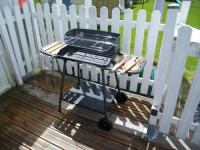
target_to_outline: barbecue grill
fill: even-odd
[[[108,119],[107,114],[107,109],[115,97],[118,102],[122,103],[126,102],[128,98],[125,93],[120,91],[119,85],[118,76],[116,71],[114,71],[116,82],[117,90],[110,88],[106,88],[105,83],[105,77],[104,70],[110,70],[111,65],[114,65],[116,59],[119,54],[120,47],[119,44],[120,38],[119,34],[108,32],[92,30],[84,29],[74,29],[67,32],[64,38],[64,43],[60,45],[54,44],[52,48],[54,50],[46,50],[53,52],[55,58],[59,58],[64,60],[63,70],[62,74],[60,95],[59,102],[59,111],[61,111],[61,104],[63,100],[83,106],[99,112],[104,113],[105,117],[100,119],[98,123],[99,127],[105,130],[110,130],[112,127],[112,122]],[[102,85],[96,83],[90,82],[84,80],[80,80],[80,63],[85,63],[97,66],[101,69],[102,77]],[[63,94],[64,76],[66,73],[66,64],[68,60],[77,62],[78,79],[78,83],[67,93]],[[60,48],[55,49],[56,45]]]

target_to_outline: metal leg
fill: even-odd
[[[106,91],[105,82],[105,78],[104,69],[101,69],[102,75],[102,80],[103,92],[104,106],[104,110],[105,118],[107,118],[107,114],[106,111],[107,113],[106,108]]]
[[[128,95],[127,97],[126,93],[120,91],[120,89],[118,77],[117,72],[115,72],[116,85],[118,90],[117,94],[116,94],[115,98],[117,101],[117,102],[121,103],[125,103],[128,99]]]
[[[119,81],[118,76],[116,71],[115,70],[115,75],[117,90],[118,88],[118,93],[120,93]]]
[[[105,82],[105,78],[104,69],[101,69],[102,73],[102,81],[103,91],[104,105],[104,111],[105,117],[104,118],[100,118],[99,123],[98,121],[98,126],[102,129],[107,131],[111,130],[113,126],[112,122],[108,119],[107,115],[106,104],[106,91]]]
[[[64,79],[64,77],[66,73],[66,65],[67,61],[65,59],[64,61],[62,75],[61,83],[60,92],[59,105],[58,111],[61,112],[61,105],[63,97],[62,98],[63,93]]]
[[[80,83],[80,65],[78,61],[77,64],[77,68],[78,80],[79,85]]]
[[[52,56],[51,58],[52,64],[51,68],[52,66],[52,83],[54,87],[55,81],[55,76],[54,63],[54,57]]]

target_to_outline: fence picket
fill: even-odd
[[[117,8],[113,8],[112,11],[112,18],[111,27],[111,31],[115,33],[119,33],[119,29],[120,19],[120,10]],[[116,87],[116,81],[114,73],[110,73],[110,85],[114,87]]]
[[[21,77],[19,69],[17,63],[14,53],[11,43],[8,33],[7,29],[6,28],[5,22],[3,18],[3,16],[0,10],[0,32],[2,36],[2,39],[6,48],[6,52],[9,59],[8,59],[10,63],[14,74],[18,85],[22,85],[23,83],[22,77]]]
[[[108,9],[105,7],[101,7],[100,10],[100,31],[108,31]],[[97,71],[100,75],[100,82],[102,82],[102,77],[101,76],[102,74],[99,68]],[[107,70],[106,70],[104,71],[105,75],[105,77],[107,80],[108,72]],[[107,81],[106,79],[105,82],[107,85]]]
[[[29,74],[32,70],[31,60],[30,58],[29,49],[27,41],[25,32],[24,27],[22,20],[22,18],[20,10],[18,5],[14,5],[14,12],[16,19],[17,26],[20,39],[22,44],[21,44],[23,52],[26,65],[27,69],[27,71]]]
[[[46,30],[45,29],[44,20],[44,16],[41,4],[39,3],[37,3],[36,6],[37,20],[38,18],[39,29],[41,38],[42,46],[43,46],[47,45]]]
[[[112,23],[112,29],[111,27],[112,32],[117,33],[119,33],[119,29],[120,19],[120,10],[117,8],[113,8],[112,11],[112,18],[111,23],[112,21],[111,25]]]
[[[50,10],[48,3],[45,3],[43,7],[44,7],[44,16],[46,27],[47,34],[47,38],[48,44],[54,41],[53,33],[52,26]]]
[[[69,13],[70,17],[70,28],[72,29],[76,29],[77,27],[77,17],[76,19],[77,15],[76,6],[75,5],[71,5],[70,10],[69,8],[70,14]],[[77,76],[78,71],[77,70],[77,62],[73,62],[69,61],[68,62],[67,68],[68,67],[71,65],[71,68],[73,65],[75,75]]]
[[[159,30],[160,20],[161,15],[159,11],[155,10],[152,14],[151,20],[150,27],[147,39],[147,44],[146,63],[145,68],[144,66],[143,76],[141,88],[141,93],[143,94],[147,94],[149,86],[151,71],[151,70],[153,66],[154,57],[156,46],[158,34]]]
[[[131,35],[132,31],[131,33],[132,27],[131,28],[132,14],[132,10],[130,9],[126,9],[125,12],[124,20],[123,29],[123,34],[122,38],[123,36],[122,45],[122,51],[121,49],[122,53],[124,53],[129,54],[130,52]],[[120,77],[120,86],[122,89],[126,89],[128,76],[127,74],[121,74]]]
[[[174,55],[174,59],[172,60],[172,64],[169,76],[167,91],[165,100],[164,104],[164,108],[161,120],[160,121],[160,126],[159,131],[164,133],[168,134],[171,124],[172,117],[174,112],[178,96],[181,83],[184,71],[184,67],[185,65],[189,47],[190,43],[191,33],[192,31],[190,27],[184,26],[180,28],[178,32],[178,36],[176,41],[176,45]]]
[[[70,10],[69,8],[70,14],[70,25],[71,29],[73,29],[77,28],[77,22],[76,15],[77,17],[76,10],[76,6],[75,5],[71,5]]]
[[[31,20],[33,24],[33,34],[35,37],[34,36],[36,47],[36,52],[38,55],[40,65],[42,66],[42,60],[40,56],[40,50],[42,46],[41,45],[41,39],[40,37],[38,24],[36,14],[34,1],[32,0],[31,0],[27,3],[29,7],[28,7],[31,13]]]
[[[33,35],[34,35],[33,30],[32,24],[31,21],[31,15],[27,4],[25,3],[23,7],[23,9],[25,20],[26,27],[28,27],[26,31],[27,31],[28,38],[30,46],[31,51],[31,55],[32,59],[31,59],[33,63],[34,69],[38,69],[39,65],[38,67],[39,64],[38,57],[36,50],[36,46],[35,41]]]
[[[139,10],[138,14],[137,15],[136,28],[136,32],[135,41],[138,41],[136,42],[135,42],[134,51],[134,55],[138,56],[142,56],[143,43],[144,39],[145,24],[146,22],[146,11],[144,10]],[[132,75],[130,85],[130,91],[134,91],[135,92],[137,91],[138,81],[138,75]]]
[[[200,81],[200,60],[198,64],[194,79],[193,78],[192,84],[190,89],[189,94],[184,107],[178,127],[177,131],[176,136],[180,138],[185,139],[188,131],[189,129],[190,124],[193,120],[194,115],[196,111],[197,107],[200,102],[200,98],[199,100],[200,94],[200,87],[199,89]]]
[[[101,9],[100,7],[100,30],[103,31],[108,31],[108,9],[106,7],[102,7]]]
[[[80,23],[80,28],[82,29],[86,29],[86,16],[85,12],[86,14],[85,6],[82,6],[82,4],[79,8]],[[82,77],[85,79],[89,79],[88,69],[88,65],[84,63],[82,65]]]
[[[165,68],[169,68],[170,59],[172,54],[172,48],[174,40],[174,34],[176,23],[178,13],[179,5],[177,4],[171,4],[169,5],[168,6],[168,10],[167,14],[166,23],[164,30],[163,39],[160,52],[159,59],[157,67],[157,71],[154,84],[154,89],[153,87],[154,92],[153,107],[160,107],[162,101],[163,93],[164,95],[164,90],[166,85],[166,81],[168,73],[168,69]],[[157,124],[157,120],[155,117],[157,116],[151,116],[149,122],[154,125]],[[154,120],[156,121],[153,121]]]
[[[54,29],[55,39],[58,41],[62,41],[64,37],[63,34],[61,20],[60,21],[59,16],[58,5],[54,4],[52,6],[52,11],[53,25]]]
[[[14,24],[14,21],[9,7],[7,5],[4,9],[5,18],[6,20],[8,29],[10,34],[12,34],[12,36],[10,36],[12,45],[13,45],[14,52],[16,57],[17,63],[19,67],[20,72],[22,77],[24,77],[26,74],[23,61],[22,56],[22,54],[20,50],[17,36]]]
[[[63,35],[65,35],[65,33],[69,30],[68,25],[68,20],[67,15],[66,6],[62,4],[61,6],[60,4],[60,13],[61,17],[62,27]]]
[[[96,11],[96,7],[93,6],[89,8],[89,21],[88,25],[89,29],[97,30],[97,24],[96,17],[97,19]],[[91,80],[97,82],[98,79],[96,78],[98,77],[97,74],[97,68],[95,66],[91,66]]]

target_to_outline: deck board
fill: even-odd
[[[145,141],[141,140],[138,141],[136,136],[131,136],[128,134],[115,129],[114,128],[111,132],[107,132],[102,130],[98,128],[96,122],[84,118],[76,115],[70,112],[65,112],[65,114],[61,114],[54,108],[56,107],[49,104],[48,103],[48,107],[47,107],[45,102],[39,101],[35,98],[29,95],[24,94],[24,93],[17,90],[16,90],[9,92],[9,100],[10,104],[8,104],[11,110],[12,108],[16,113],[17,111],[24,114],[25,115],[31,117],[32,119],[36,119],[41,123],[46,124],[44,125],[48,126],[53,122],[54,122],[56,117],[56,121],[59,120],[58,124],[59,122],[60,124],[60,120],[65,121],[65,119],[67,123],[71,123],[72,125],[76,125],[77,127],[87,131],[114,141],[115,141],[124,145],[130,145],[130,143],[135,141],[136,139],[139,143],[140,144],[135,144],[136,147],[139,147]],[[18,106],[20,110],[16,110],[15,106]]]
[[[97,122],[73,111],[62,109],[62,113],[59,113],[56,106],[45,101],[36,96],[34,96],[25,90],[26,86],[25,85],[21,87],[15,88],[2,97],[0,103],[0,148],[2,147],[8,149],[146,149],[147,145],[149,145],[149,149],[161,149],[157,145],[150,143],[146,140],[134,135],[115,128],[113,128],[109,133],[98,128]],[[151,105],[151,103],[142,99],[131,97],[130,98],[127,104],[118,104],[113,102],[109,111],[112,114],[119,115],[130,118],[130,120],[137,120],[141,122],[147,122]],[[53,93],[54,95],[59,93],[59,85],[60,75],[56,73],[56,83],[54,87],[52,86],[51,77],[48,73],[46,74],[42,73],[26,81],[30,85],[44,90],[43,96]],[[67,76],[66,81],[65,90],[69,90],[77,81],[75,78]],[[57,104],[58,99],[55,99]],[[132,114],[135,113],[135,116]]]

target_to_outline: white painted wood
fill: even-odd
[[[62,41],[64,37],[63,35],[62,26],[61,22],[58,17],[59,17],[58,5],[54,4],[52,6],[52,17],[53,21],[54,33],[56,41]]]
[[[17,63],[22,77],[24,77],[26,74],[23,61],[22,56],[22,54],[20,50],[17,36],[14,24],[14,20],[13,20],[11,12],[9,8],[10,7],[5,6],[7,7],[4,7],[4,11],[5,17],[7,24],[8,29],[11,36],[10,35],[12,46],[13,44],[14,53],[16,57]]]
[[[14,79],[13,73],[10,67],[9,61],[7,56],[6,55],[5,49],[6,50],[3,44],[3,42],[0,36],[0,55],[2,63],[3,68],[4,68],[7,78],[9,82],[10,85],[11,83],[11,86],[15,86],[16,85]]]
[[[97,30],[97,26],[96,17],[97,19],[96,11],[96,7],[93,6],[89,8],[89,19],[88,28],[90,29]],[[98,80],[98,76],[97,75],[98,71],[97,73],[97,68],[94,66],[92,66],[91,69],[91,80],[97,82]]]
[[[48,3],[45,3],[43,7],[44,7],[44,16],[46,27],[47,34],[47,38],[48,44],[54,41],[53,32],[52,28],[52,24],[50,14],[51,16],[50,11],[50,9]]]
[[[168,13],[166,21],[166,24],[164,32],[163,39],[161,47],[161,50],[158,63],[157,70],[157,75],[155,81],[155,86],[154,101],[154,105],[160,106],[161,101],[163,93],[161,90],[162,88],[164,91],[164,87],[166,83],[167,73],[167,69],[164,68],[168,68],[171,54],[172,50],[172,46],[174,41],[173,38],[173,36],[175,29],[176,20],[178,12],[178,5],[176,9],[168,9]]]
[[[27,72],[30,73],[31,73],[32,69],[32,67],[30,55],[28,43],[25,32],[25,28],[23,22],[21,12],[17,4],[16,6],[15,4],[14,8],[14,12],[16,19],[17,26],[20,39],[21,43],[21,45],[25,61],[27,69]]]
[[[141,11],[140,9],[137,15],[136,28],[135,44],[134,49],[134,55],[137,56],[142,56],[143,45],[144,37],[145,26],[146,18],[146,11],[141,9]],[[132,75],[130,85],[130,91],[132,91],[136,92],[137,90],[138,80],[138,76],[140,75]]]
[[[41,43],[41,39],[40,37],[38,24],[36,14],[34,2],[33,0],[29,0],[27,4],[29,4],[29,8],[31,13],[31,19],[33,26],[33,33],[35,41],[36,47],[36,52],[38,56],[37,60],[38,59],[39,60],[38,63],[39,63],[37,69],[33,70],[36,72],[38,72],[39,71],[42,66],[43,68],[42,61],[43,61],[40,56],[40,49],[42,48]],[[26,3],[25,4],[26,6]]]
[[[136,31],[135,42],[136,40],[134,47],[134,55],[138,56],[142,56],[143,43],[144,39],[145,21],[146,23],[146,11],[142,9],[138,11],[136,25]]]
[[[146,64],[144,68],[143,74],[143,78],[141,88],[141,93],[143,94],[147,94],[149,86],[149,81],[151,73],[151,70],[153,66],[154,57],[157,41],[158,33],[159,29],[160,19],[161,15],[159,11],[155,10],[152,14],[150,28],[148,33],[147,42],[147,46],[146,44],[147,49],[146,58]]]
[[[85,29],[86,27],[86,17],[85,12],[86,14],[85,10],[86,11],[84,6],[81,5],[79,8],[79,14],[80,18],[79,23],[80,21],[80,27],[81,29]]]
[[[200,126],[198,126],[195,131],[191,141],[195,144],[199,146],[200,146]]]
[[[176,21],[178,13],[178,5],[177,3],[176,8],[172,8],[172,6],[170,5],[168,6],[168,10],[167,14],[166,23],[164,31],[162,44],[161,47],[159,59],[157,67],[157,71],[154,84],[154,95],[153,106],[159,109],[161,104],[164,92],[164,90],[168,73],[167,74],[168,69],[165,68],[169,68],[170,60],[172,52],[172,48],[174,40],[173,40],[176,23]],[[151,116],[150,119],[151,124],[156,124],[156,121],[151,121]]]
[[[120,10],[117,8],[113,8],[112,10],[112,14],[111,27],[111,31],[115,33],[119,33],[120,21]],[[110,76],[110,85],[114,87],[116,87],[116,81],[114,73],[111,73]]]
[[[160,121],[160,126],[159,130],[160,132],[168,134],[169,130],[170,130],[171,122],[175,108],[180,88],[185,66],[187,56],[190,43],[191,33],[191,28],[187,26],[184,26],[180,28],[178,33],[178,37],[176,41],[176,45],[174,55],[174,59],[172,60],[172,64],[168,80],[169,80],[168,83],[166,96],[164,104],[164,108],[161,120]]]
[[[29,27],[25,29],[27,29],[27,33],[30,46],[31,51],[31,55],[34,68],[34,70],[37,70],[39,67],[38,54],[37,56],[36,46],[34,38],[33,27],[32,28],[31,17],[30,19],[31,15],[27,4],[24,4],[23,6],[23,10],[25,19],[25,23],[26,27]]]
[[[42,47],[46,45],[47,45],[47,39],[46,35],[48,35],[46,33],[44,21],[44,16],[41,4],[39,3],[37,3],[36,6],[37,20],[38,20],[39,28],[41,39],[41,41]]]
[[[75,5],[71,5],[69,9],[70,13],[70,25],[71,29],[73,29],[77,28],[77,22],[76,15],[77,17],[76,10],[76,6]]]
[[[62,29],[63,33],[61,34],[65,35],[65,34],[69,29],[68,24],[68,20],[67,15],[66,6],[62,4],[61,6],[60,4],[60,12],[62,25]]]
[[[122,52],[128,54],[130,53],[130,46],[131,38],[131,34],[132,26],[131,28],[132,14],[132,10],[130,9],[126,9],[125,12],[124,16],[124,20],[123,27],[124,27],[123,30],[123,34],[122,39],[123,37],[122,44]]]
[[[80,28],[82,29],[86,29],[86,10],[84,6],[80,6],[79,9],[80,23]],[[83,63],[82,66],[82,75],[84,79],[89,79],[88,69],[88,65]]]
[[[93,6],[89,8],[89,22],[88,22],[89,24],[88,28],[90,29],[97,30],[97,24],[96,17],[97,19],[96,11],[96,7]]]
[[[131,35],[132,31],[131,33],[132,29],[131,25],[132,17],[132,11],[131,9],[127,9],[125,10],[124,21],[123,26],[122,47],[122,51],[121,49],[122,53],[124,53],[129,54],[130,52]],[[127,83],[127,79],[128,75],[126,74],[121,74],[120,77],[120,86],[122,89],[126,89]]]
[[[22,85],[23,83],[22,77],[21,77],[19,69],[17,65],[17,63],[13,50],[10,39],[8,33],[7,29],[6,28],[5,24],[1,11],[0,12],[0,34],[1,32],[3,42],[6,49],[6,53],[8,57],[9,62],[11,66],[13,72],[17,83],[18,85]]]
[[[101,7],[100,10],[100,31],[108,31],[108,9],[105,7]],[[102,82],[102,74],[100,70],[99,69],[100,79],[101,84]],[[109,72],[105,70],[104,72],[105,74],[105,79],[107,79],[108,73]],[[106,85],[107,84],[107,80],[105,80]]]
[[[72,29],[76,29],[77,27],[77,20],[76,16],[77,16],[76,6],[75,5],[71,5],[69,9],[70,13],[69,16],[70,14],[70,28]],[[77,63],[75,62],[68,61],[68,63],[67,67],[70,67],[70,63],[71,65],[74,69],[75,76],[77,76],[78,72],[77,71]]]
[[[180,23],[184,23],[185,24],[187,20],[188,15],[191,3],[191,1],[189,0],[185,0],[181,3],[181,7],[179,15],[177,22],[179,24]]]
[[[115,33],[119,33],[119,29],[120,19],[120,10],[117,8],[113,8],[112,11],[112,18],[111,22],[112,28],[111,26],[111,31]]]
[[[101,9],[100,7],[100,30],[103,31],[108,31],[108,21],[107,23],[108,17],[108,9],[106,7],[102,7]]]
[[[186,101],[183,112],[182,111],[181,119],[178,126],[176,136],[179,138],[186,139],[187,133],[189,129],[190,123],[193,121],[194,115],[196,111],[197,107],[200,102],[200,98],[199,100],[200,94],[200,87],[199,89],[200,81],[200,60],[198,64],[194,79],[193,78],[192,84],[190,88],[189,94]]]

